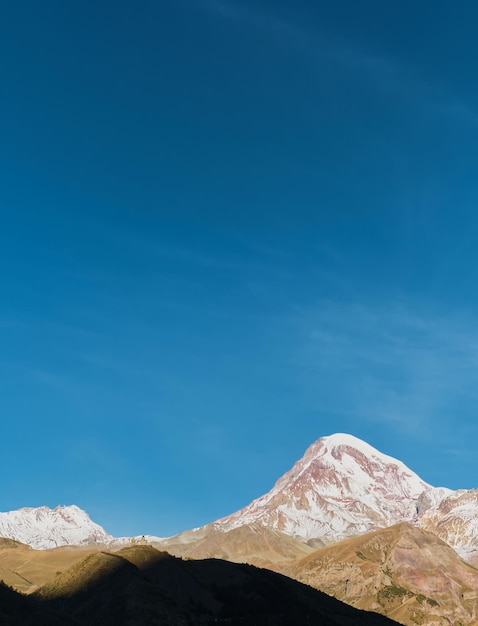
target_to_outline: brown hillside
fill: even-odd
[[[53,580],[58,573],[67,570],[75,563],[82,560],[88,555],[97,552],[100,548],[84,548],[66,547],[47,550],[33,550],[30,546],[8,539],[0,538],[0,579],[13,588],[24,593],[28,593]]]
[[[248,563],[261,567],[277,570],[313,552],[313,548],[301,540],[258,524],[246,525],[227,531],[212,526],[193,531],[187,532],[157,544],[157,548],[166,550],[176,556],[196,559],[217,558],[239,563]]]
[[[34,594],[44,607],[55,610],[80,624],[95,626],[192,625],[215,624],[275,626],[319,625],[324,626],[383,626],[394,623],[381,615],[360,611],[298,582],[273,572],[249,566],[211,559],[202,561],[182,560],[160,552],[149,546],[125,548],[116,554],[102,553],[89,556]]]
[[[449,626],[453,624],[467,626],[478,624],[478,570],[461,560],[449,546],[432,534],[403,523],[326,547],[304,558],[288,570],[289,575],[354,606],[379,612],[407,625]]]

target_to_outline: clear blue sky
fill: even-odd
[[[2,483],[0,509],[76,503],[114,535],[150,533],[164,536],[229,514],[268,490],[316,438],[336,432],[349,432],[403,461],[434,486],[477,487],[478,325],[478,80],[477,4],[473,2],[362,1],[162,0],[135,2],[20,0],[2,5],[0,16],[0,253],[1,265],[0,350],[0,422]]]

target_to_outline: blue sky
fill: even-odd
[[[228,515],[266,491],[318,437],[337,432],[350,432],[405,463],[431,484],[459,488],[476,488],[478,384],[477,215],[478,111],[476,3],[418,2],[357,2],[177,0],[133,2],[24,1],[2,6],[0,24],[0,272],[0,433],[3,443],[0,509],[76,503],[114,535],[149,533],[163,536]]]

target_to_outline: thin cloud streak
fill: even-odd
[[[400,305],[379,306],[347,305],[324,301],[316,310],[302,314],[300,324],[305,328],[303,351],[304,369],[323,385],[339,379],[343,395],[349,399],[345,403],[341,397],[337,400],[345,409],[359,419],[388,425],[394,429],[421,437],[445,438],[452,429],[457,412],[463,413],[461,407],[475,406],[478,399],[476,384],[478,357],[478,333],[474,321],[463,316],[441,316],[417,312]],[[464,415],[464,421],[473,417]]]
[[[349,71],[358,72],[369,80],[375,87],[384,92],[405,98],[421,108],[478,129],[478,110],[455,95],[447,92],[434,83],[416,75],[411,68],[392,58],[376,54],[365,50],[349,39],[334,35],[318,29],[312,30],[284,20],[269,12],[244,7],[232,2],[223,0],[203,0],[203,8],[221,18],[232,21],[241,21],[267,32],[281,45],[288,43],[307,60],[317,64],[334,63]]]

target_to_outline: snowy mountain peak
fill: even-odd
[[[311,445],[291,469],[278,480],[271,491],[240,511],[220,520],[216,524],[225,529],[235,528],[244,524],[259,523],[307,539],[319,537],[333,541],[391,525],[399,521],[411,521],[417,513],[416,502],[423,492],[433,489],[400,461],[382,453],[363,441],[351,435],[339,433],[319,439]]]
[[[371,491],[386,492],[397,492],[405,497],[417,498],[424,491],[432,488],[400,461],[377,450],[365,442],[351,435],[336,434],[326,437],[320,438],[309,447],[302,458],[296,462],[290,471],[277,481],[275,488],[282,489],[287,484],[307,483],[316,491],[318,487],[330,492],[332,482],[340,489],[337,495],[346,495],[349,490],[361,497]]]
[[[371,460],[377,461],[380,464],[390,466],[396,466],[411,476],[413,476],[419,481],[421,485],[426,484],[420,479],[400,461],[379,451],[369,444],[362,440],[350,434],[339,433],[320,438],[309,447],[304,455],[303,460],[313,459],[319,456],[327,456],[328,453],[335,458],[340,454],[337,450],[356,458],[358,453]]]
[[[351,447],[366,452],[370,452],[377,453],[377,450],[367,443],[351,434],[341,433],[336,433],[331,435],[322,437],[315,442],[317,444],[319,442],[328,446],[336,447],[345,446]]]
[[[68,506],[58,506],[53,509],[46,506],[34,508],[23,508],[15,511],[0,513],[0,537],[10,538],[29,545],[36,549],[52,548],[67,545],[85,545],[91,543],[109,544],[113,538],[100,526],[92,521],[86,512],[74,505]]]

